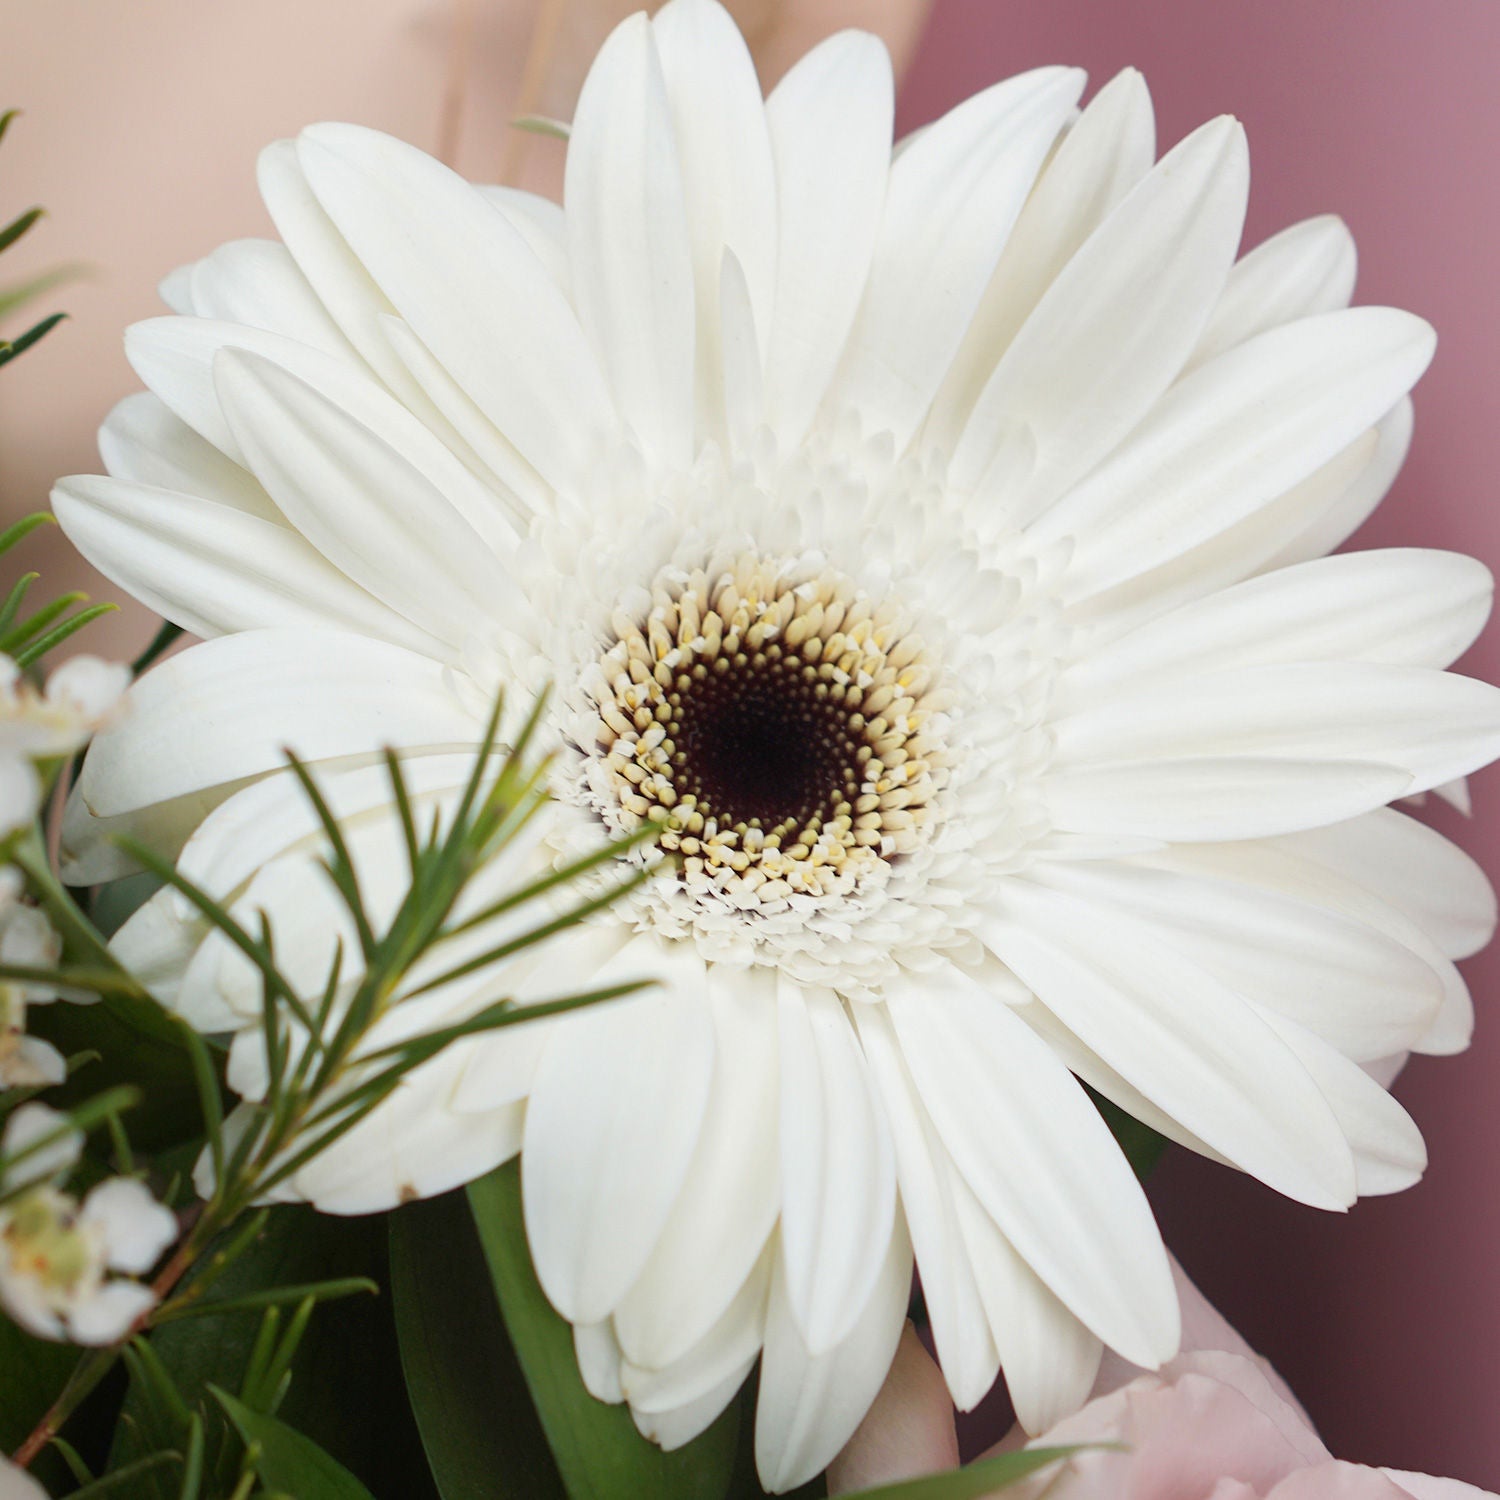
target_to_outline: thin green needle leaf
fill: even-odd
[[[427,993],[441,985],[479,970],[536,944],[612,905],[630,891],[637,888],[656,872],[648,868],[637,871],[605,893],[578,904],[551,921],[542,924],[478,956],[455,966],[410,992],[407,998]]]
[[[147,646],[131,664],[132,676],[139,676],[173,645],[184,632],[181,626],[164,621]]]
[[[4,366],[36,344],[48,333],[68,316],[64,313],[56,313],[44,319],[13,341],[0,341],[0,366]]]
[[[44,215],[44,209],[35,207],[20,215],[8,225],[0,230],[0,253],[7,249],[25,235]]]
[[[153,1325],[160,1326],[188,1318],[206,1315],[215,1316],[243,1311],[278,1307],[307,1299],[314,1303],[337,1300],[361,1294],[379,1295],[379,1285],[366,1277],[349,1277],[308,1284],[274,1288],[236,1298],[206,1301],[201,1298],[189,1305],[167,1305],[153,1318]]]
[[[23,669],[33,665],[54,648],[94,621],[108,614],[117,612],[118,607],[110,602],[91,606],[64,620],[49,632],[15,655],[16,663]]]
[[[146,1388],[160,1404],[174,1426],[185,1426],[190,1418],[190,1409],[175,1381],[148,1339],[139,1336],[131,1342],[130,1351],[138,1362],[138,1367]]]
[[[397,754],[392,748],[387,747],[383,753],[394,798],[400,819],[408,858],[408,867],[411,878],[414,884],[420,868],[421,847],[416,828],[413,810],[409,793]]]
[[[552,117],[535,114],[530,114],[516,117],[510,122],[513,128],[530,133],[567,141],[571,134],[571,127],[568,122]]]
[[[294,752],[287,750],[283,753],[317,816],[334,852],[334,863],[326,866],[355,922],[363,951],[368,961],[377,943],[360,893],[357,873],[344,838],[341,826],[329,807],[319,787],[306,766]]]
[[[22,518],[0,532],[0,556],[7,552],[28,535],[41,526],[56,524],[55,519],[47,512],[36,512]]]
[[[20,215],[0,231],[0,253],[7,249],[25,235],[44,215],[44,209],[35,207]]]
[[[81,1485],[92,1482],[95,1476],[73,1446],[58,1435],[54,1435],[49,1443],[62,1457],[69,1469],[75,1481]]]
[[[571,883],[601,865],[620,858],[634,848],[660,835],[660,828],[647,822],[639,828],[558,869],[552,871],[444,931],[443,938],[456,936],[534,900],[560,885]]]
[[[44,630],[56,619],[73,606],[87,601],[88,595],[81,591],[74,591],[60,596],[38,610],[28,619],[14,629],[0,641],[0,648],[11,653]]]
[[[144,1000],[151,1000],[149,993],[130,977],[116,971],[87,968],[49,969],[44,967],[0,963],[0,978],[30,983],[46,984],[65,989],[76,989],[99,995],[117,995]]]
[[[183,1481],[179,1491],[178,1500],[199,1500],[202,1483],[205,1459],[205,1429],[201,1416],[195,1411],[189,1418],[187,1451],[185,1457]]]
[[[0,607],[0,637],[10,629],[31,586],[41,575],[36,572],[30,572],[23,575],[12,588],[6,598],[4,605]]]
[[[182,1456],[174,1451],[156,1453],[124,1466],[73,1492],[67,1500],[95,1500],[99,1497],[124,1491],[128,1494],[142,1476],[170,1465],[182,1462]]]
[[[206,1045],[196,1030],[186,1022],[178,1021],[191,1062],[216,1184],[224,1183],[223,1108],[219,1079]]]

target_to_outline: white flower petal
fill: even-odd
[[[682,178],[661,62],[648,18],[640,12],[621,23],[602,46],[580,93],[569,142],[564,193],[572,289],[580,320],[591,337],[625,419],[652,459],[678,467],[691,463],[694,407],[694,307],[693,264]]]
[[[1006,1003],[950,963],[893,987],[888,1002],[901,1046],[923,1102],[957,1169],[1015,1249],[1068,1308],[1098,1335],[1137,1363],[1154,1366],[1174,1354],[1178,1336],[1176,1302],[1160,1237],[1139,1185],[1101,1117],[1063,1065]],[[1111,1225],[1107,1244],[1090,1226]],[[1038,1118],[1050,1122],[1046,1132],[1034,1128]]]
[[[66,1061],[56,1048],[42,1039],[30,1036],[21,1036],[15,1046],[15,1051],[8,1058],[0,1056],[0,1088],[51,1086],[64,1082],[67,1075]]]
[[[1487,763],[1500,749],[1500,690],[1476,680],[1423,668],[1359,662],[1277,664],[1220,670],[1196,676],[1189,694],[1176,683],[1144,689],[1121,701],[1106,703],[1060,719],[1055,726],[1057,764],[1068,768],[1205,757],[1303,759],[1359,769],[1373,762],[1399,767],[1413,778],[1405,793],[1426,790]]]
[[[711,1010],[715,1032],[714,1073],[700,1137],[685,1183],[644,1270],[614,1311],[617,1334],[632,1363],[661,1368],[687,1356],[739,1293],[781,1209],[779,1156],[768,1124],[776,1119],[779,1103],[775,985],[769,973],[724,970],[716,966],[707,970],[705,1000]]]
[[[874,1290],[854,1327],[842,1343],[819,1356],[808,1352],[787,1292],[784,1269],[778,1258],[770,1293],[755,1434],[756,1465],[762,1485],[775,1495],[797,1487],[823,1470],[856,1429],[882,1385],[900,1339],[911,1287],[912,1254],[904,1223],[898,1214]]]
[[[104,1235],[108,1265],[115,1270],[143,1274],[151,1269],[178,1234],[177,1218],[154,1197],[144,1183],[130,1178],[112,1178],[94,1187],[83,1201],[80,1219],[82,1223],[98,1226]]]
[[[1074,627],[1073,656],[1081,657],[1136,627],[1182,605],[1289,562],[1306,559],[1286,555],[1331,516],[1339,512],[1349,494],[1362,486],[1380,448],[1376,428],[1366,431],[1313,474],[1204,541],[1150,569],[1069,608],[1065,614]]]
[[[297,142],[283,139],[264,148],[257,161],[257,181],[264,203],[277,230],[302,274],[337,327],[373,371],[390,385],[400,381],[400,371],[377,334],[376,319],[391,310],[391,304],[316,198],[299,159]]]
[[[503,609],[515,588],[506,570],[440,487],[410,460],[392,430],[399,407],[391,403],[390,420],[375,428],[286,369],[248,351],[226,349],[215,360],[215,382],[226,416],[250,467],[298,530],[349,577],[433,636],[455,645]]]
[[[53,509],[69,539],[89,561],[121,588],[190,632],[205,639],[249,629],[304,624],[357,631],[435,656],[445,655],[446,647],[355,585],[294,530],[251,514],[190,495],[89,476],[62,480],[52,493]]]
[[[978,486],[989,466],[1005,423],[1023,422],[1037,442],[1037,469],[1006,510],[1022,524],[1115,447],[1142,419],[1177,375],[1202,330],[1235,255],[1248,196],[1248,154],[1242,126],[1225,117],[1201,127],[1167,155],[1102,223],[1058,275],[1018,332],[983,389],[954,455],[952,479],[961,490]]]
[[[188,494],[280,524],[285,522],[269,497],[251,475],[195,432],[151,392],[138,392],[121,400],[110,412],[99,432],[100,453],[108,474],[123,481]]]
[[[767,419],[785,444],[795,443],[806,431],[837,366],[863,294],[884,209],[890,165],[894,94],[890,57],[878,39],[865,33],[845,30],[815,47],[788,71],[765,103],[776,169],[778,240],[776,293],[766,352]]]
[[[719,1416],[738,1392],[755,1364],[753,1354],[722,1379],[718,1385],[684,1405],[661,1411],[651,1411],[632,1405],[631,1414],[639,1433],[668,1452],[674,1451],[698,1436]]]
[[[696,290],[698,389],[702,395],[706,375],[720,358],[720,272],[728,252],[742,272],[752,323],[762,342],[769,336],[775,293],[777,244],[776,175],[764,103],[750,51],[729,13],[715,0],[672,0],[654,15],[652,26],[663,72],[682,175]],[[756,343],[757,368],[762,347]]]
[[[37,814],[41,798],[41,782],[30,760],[15,752],[0,750],[0,837],[4,837],[31,822]]]
[[[801,987],[781,977],[778,988],[782,1216],[781,1231],[785,1292],[809,1351],[818,1356],[844,1340],[868,1299],[878,1274],[896,1206],[895,1162],[889,1129],[850,1019],[833,991]]]
[[[598,1400],[613,1405],[623,1403],[624,1395],[621,1380],[623,1355],[615,1338],[611,1322],[607,1320],[595,1323],[574,1325],[573,1338],[575,1354],[585,1388]]]
[[[167,659],[138,681],[128,696],[130,710],[122,722],[94,739],[74,794],[96,817],[117,815],[280,768],[288,745],[307,760],[371,753],[378,747],[456,747],[477,744],[482,727],[454,700],[438,663],[396,646],[337,630],[256,630],[207,642]]]
[[[868,431],[891,431],[900,451],[922,422],[993,272],[1009,234],[1051,146],[1083,89],[1084,74],[1074,69],[1044,68],[1001,82],[956,107],[908,146],[893,163],[882,224],[863,299],[829,403],[858,409]]]
[[[129,1280],[111,1280],[73,1305],[68,1314],[68,1336],[74,1342],[87,1346],[106,1346],[122,1340],[137,1322],[156,1305],[157,1299],[149,1287]]]
[[[1389,491],[1408,454],[1413,433],[1414,411],[1410,397],[1405,397],[1374,428],[1376,443],[1371,457],[1359,476],[1346,486],[1336,500],[1308,516],[1307,523],[1264,565],[1267,569],[1285,566],[1330,553],[1344,542],[1365,522]]]
[[[550,273],[561,289],[567,292],[570,275],[566,240],[566,218],[561,205],[541,195],[506,185],[480,185],[477,190],[486,200],[499,209]]]
[[[1489,616],[1494,586],[1489,570],[1477,560],[1455,553],[1413,549],[1389,549],[1321,558],[1249,579],[1134,630],[1069,667],[1059,678],[1053,708],[1059,714],[1111,697],[1169,683],[1188,693],[1194,674],[1273,663],[1347,660],[1445,668],[1468,648]]]
[[[622,1391],[636,1413],[667,1413],[699,1402],[737,1375],[740,1381],[761,1350],[775,1248],[773,1242],[764,1248],[720,1315],[695,1344],[659,1368],[647,1368],[625,1361],[621,1371]],[[719,1414],[716,1407],[707,1420]]]
[[[1305,851],[1301,844],[1313,835],[1301,834],[1281,838],[1217,845],[1178,846],[1136,856],[1144,864],[1201,879],[1229,881],[1275,892],[1296,901],[1336,912],[1380,933],[1407,949],[1440,979],[1443,999],[1426,1032],[1413,1045],[1417,1050],[1439,1054],[1460,1051],[1467,1046],[1473,1027],[1473,1008],[1464,979],[1427,930],[1396,904],[1407,876],[1386,874],[1380,867],[1383,860],[1400,851],[1404,840],[1351,838],[1347,854],[1361,853],[1367,863],[1346,872],[1320,860],[1315,840]],[[1339,827],[1401,816],[1383,809]],[[1432,871],[1452,862],[1425,863],[1422,851],[1414,853],[1414,868]],[[1455,890],[1469,877],[1455,870]],[[1485,901],[1494,902],[1481,873]]]
[[[572,1321],[595,1322],[609,1314],[637,1279],[659,1237],[688,1173],[705,1114],[715,1049],[702,961],[642,940],[625,949],[618,963],[632,971],[661,974],[670,989],[598,1008],[579,1024],[554,1029],[540,1064],[527,1108],[522,1182],[528,1236],[540,1281],[554,1305]]]
[[[1014,1250],[958,1173],[950,1173],[955,1214],[972,1262],[985,1315],[1000,1352],[1010,1398],[1018,1420],[1028,1432],[1041,1432],[1072,1412],[1088,1398],[1104,1347],[1043,1283]]]
[[[950,452],[998,360],[1051,283],[1083,243],[1152,166],[1155,153],[1155,126],[1150,95],[1139,71],[1127,67],[1104,86],[1064,134],[1023,209],[936,400],[925,431],[926,441]]]
[[[955,1406],[970,1411],[994,1384],[1001,1358],[954,1207],[954,1177],[946,1153],[912,1083],[886,1008],[877,1005],[857,1007],[854,1012],[862,1044],[893,1136],[901,1201],[922,1278],[923,1294],[939,1359]]]
[[[1357,1061],[1372,1060],[1416,1045],[1430,1026],[1444,997],[1441,976],[1393,934],[1329,908],[1253,885],[1155,867],[1149,855],[1141,863],[1104,861],[1050,866],[1044,878],[1048,885],[1146,921],[1178,952],[1242,998],[1301,1024]]]
[[[1303,479],[1346,447],[1404,396],[1430,362],[1434,341],[1430,327],[1408,314],[1385,308],[1358,308],[1284,325],[1243,344],[1185,378],[1166,394],[1128,443],[1039,518],[1029,532],[1034,546],[1072,537],[1076,545],[1064,587],[1067,599],[1081,599],[1158,566],[1241,519]]]
[[[1403,813],[1385,808],[1355,820],[1278,840],[1278,846],[1329,867],[1368,887],[1426,931],[1450,958],[1465,958],[1482,949],[1493,937],[1496,925],[1496,897],[1490,881],[1476,861],[1448,839]]]
[[[15,1157],[25,1150],[32,1153],[0,1181],[0,1185],[8,1192],[18,1185],[63,1176],[82,1158],[84,1138],[81,1132],[68,1127],[68,1116],[40,1102],[26,1102],[15,1109],[7,1118],[0,1139],[0,1161]],[[56,1137],[50,1144],[31,1149],[55,1133]]]
[[[298,158],[317,199],[365,268],[399,314],[485,414],[549,482],[562,487],[579,481],[615,428],[611,400],[572,310],[547,271],[509,221],[459,177],[420,151],[375,131],[347,125],[318,125],[305,130],[297,143]]]
[[[1320,1207],[1343,1208],[1355,1198],[1354,1171],[1347,1144],[1319,1090],[1264,1019],[1244,1000],[1178,951],[1167,935],[1108,906],[1026,880],[1007,882],[983,931],[985,943],[1082,1042],[1167,1113],[1235,1164],[1288,1196]]]
[[[247,238],[222,245],[191,268],[191,310],[198,317],[246,325],[274,332],[347,359],[353,351],[282,243]]]
[[[1418,1127],[1398,1101],[1365,1070],[1312,1033],[1281,1017],[1269,1016],[1270,1021],[1289,1048],[1295,1052],[1327,1100],[1349,1142],[1355,1163],[1358,1191],[1361,1196],[1386,1194],[1402,1191],[1419,1181],[1427,1165],[1427,1151]]]
[[[1254,336],[1285,323],[1347,307],[1353,294],[1357,265],[1356,247],[1347,226],[1335,215],[1325,215],[1295,224],[1266,240],[1234,267],[1187,368],[1194,368]]]
[[[1051,819],[1058,829],[1086,834],[1134,836],[1183,842],[1214,841],[1265,837],[1357,815],[1405,794],[1413,784],[1410,774],[1392,766],[1349,761],[1327,762],[1286,757],[1201,756],[1060,768],[1046,777],[1042,787]]]

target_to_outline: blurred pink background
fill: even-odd
[[[1332,209],[1352,225],[1362,257],[1357,301],[1400,305],[1426,316],[1439,331],[1438,359],[1418,390],[1414,452],[1389,499],[1354,545],[1421,544],[1465,550],[1500,566],[1500,413],[1495,400],[1500,381],[1500,170],[1499,6],[1492,0],[1255,0],[940,0],[905,87],[903,123],[914,127],[995,78],[1048,61],[1084,64],[1096,86],[1127,63],[1143,70],[1156,100],[1161,142],[1170,144],[1211,114],[1233,111],[1247,124],[1253,164],[1248,244],[1293,220]],[[1480,1016],[1475,1046],[1461,1059],[1415,1060],[1396,1088],[1427,1136],[1433,1162],[1424,1183],[1398,1198],[1367,1200],[1344,1218],[1287,1205],[1253,1183],[1180,1152],[1170,1155],[1152,1189],[1166,1237],[1205,1292],[1291,1382],[1335,1452],[1350,1459],[1439,1473],[1500,1490],[1500,944],[1466,966]],[[1500,878],[1500,774],[1476,778],[1474,820],[1438,819]],[[1493,624],[1461,669],[1494,680],[1500,670],[1500,628]]]
[[[1429,317],[1441,335],[1437,364],[1419,389],[1416,448],[1392,496],[1359,543],[1451,546],[1500,564],[1500,530],[1490,492],[1500,466],[1496,349],[1500,349],[1500,200],[1493,154],[1500,145],[1500,4],[1477,0],[938,0],[903,93],[902,126],[917,126],[989,81],[1042,62],[1081,62],[1098,85],[1127,63],[1143,69],[1156,99],[1163,146],[1216,112],[1234,111],[1249,128],[1255,175],[1247,245],[1294,219],[1334,209],[1353,226],[1362,255],[1359,301],[1396,303]],[[316,117],[353,118],[437,146],[451,84],[448,0],[276,0],[206,7],[197,0],[0,0],[0,102],[28,108],[0,155],[0,215],[46,200],[53,216],[8,262],[2,280],[62,259],[90,258],[95,275],[58,296],[75,320],[0,380],[0,512],[37,508],[55,474],[95,468],[92,432],[111,401],[135,384],[118,350],[123,323],[156,311],[152,288],[159,273],[231,236],[268,232],[252,186],[257,146]],[[1480,1013],[1477,1043],[1464,1058],[1414,1063],[1397,1088],[1429,1138],[1433,1165],[1421,1187],[1334,1218],[1285,1204],[1236,1175],[1174,1152],[1152,1188],[1168,1239],[1205,1291],[1292,1382],[1335,1451],[1351,1459],[1444,1473],[1500,1489],[1500,947],[1467,966]],[[456,155],[464,171],[493,179],[505,163],[504,120],[514,106],[536,3],[474,3]],[[735,7],[751,27],[767,78],[815,36],[856,18],[910,41],[923,0],[753,0]],[[566,114],[580,60],[626,4],[573,3],[541,109]],[[1439,819],[1500,877],[1500,776],[1478,778],[1475,820]],[[1500,635],[1493,628],[1465,664],[1474,676],[1500,676]],[[555,145],[541,143],[521,169],[526,181],[544,185],[556,171]],[[143,612],[122,617],[116,650],[129,651],[150,629]],[[82,576],[55,543],[47,578],[58,585]]]

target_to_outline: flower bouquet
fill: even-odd
[[[843,31],[810,50],[764,98],[747,45],[717,0],[674,0],[608,36],[568,122],[563,202],[469,182],[414,147],[363,126],[316,124],[261,155],[258,182],[278,238],[230,242],[162,282],[169,311],[124,335],[142,390],[104,418],[101,476],[61,479],[52,512],[82,556],[166,622],[131,668],[58,651],[98,613],[73,595],[36,608],[23,575],[0,606],[0,1445],[0,1494],[192,1500],[813,1496],[1403,1500],[1480,1491],[1334,1460],[1285,1386],[1205,1304],[1167,1253],[1140,1183],[1168,1145],[1198,1152],[1317,1210],[1409,1187],[1426,1166],[1419,1129],[1387,1089],[1409,1054],[1461,1051],[1473,1010],[1455,963],[1489,940],[1496,902],[1476,864],[1411,811],[1500,754],[1500,691],[1447,670],[1486,622],[1492,580],[1472,558],[1420,549],[1334,552],[1379,502],[1403,461],[1433,332],[1401,310],[1353,307],[1354,244],[1336,218],[1299,223],[1240,256],[1249,163],[1241,126],[1217,118],[1160,155],[1145,81],[1045,67],[993,85],[893,148],[893,71],[877,39]],[[996,1450],[960,1467],[952,1420],[1003,1381],[1015,1425]],[[49,332],[50,317],[0,349],[7,361]],[[24,553],[31,520],[0,536],[8,560]]]

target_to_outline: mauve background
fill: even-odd
[[[1500,418],[1494,399],[1500,338],[1500,211],[1494,155],[1500,143],[1500,4],[1489,0],[939,0],[903,93],[902,126],[916,126],[989,81],[1041,62],[1080,62],[1098,85],[1127,63],[1144,70],[1156,99],[1163,147],[1212,114],[1232,110],[1248,125],[1255,173],[1247,245],[1299,217],[1334,209],[1351,223],[1361,248],[1360,301],[1394,303],[1425,314],[1440,330],[1438,361],[1420,388],[1413,458],[1360,544],[1448,545],[1500,563],[1491,478],[1500,472]],[[225,5],[179,0],[0,0],[0,102],[29,110],[0,153],[0,205],[11,211],[46,200],[53,217],[7,260],[5,279],[63,258],[96,261],[96,276],[59,296],[76,320],[0,379],[0,514],[37,508],[55,474],[96,467],[91,433],[110,402],[135,384],[118,351],[121,326],[156,310],[151,288],[158,273],[232,235],[267,232],[251,181],[254,149],[316,117],[353,118],[435,144],[451,13],[446,0],[280,0]],[[1478,1041],[1462,1059],[1415,1061],[1397,1088],[1428,1136],[1433,1166],[1418,1189],[1335,1218],[1286,1204],[1235,1175],[1174,1152],[1152,1187],[1167,1238],[1204,1290],[1285,1373],[1340,1456],[1458,1476],[1500,1490],[1500,1016],[1500,951],[1467,966],[1479,1011]],[[529,26],[529,0],[477,4],[459,165],[491,177]],[[753,0],[737,7],[760,28],[765,72],[778,72],[787,36],[875,15],[902,37],[923,0]],[[1499,876],[1500,777],[1478,778],[1474,821],[1436,815]],[[571,3],[575,49],[620,4]],[[1465,663],[1478,676],[1499,676],[1494,629]],[[115,650],[129,651],[150,628],[141,612],[120,619]],[[46,578],[59,586],[83,575],[54,544]],[[528,170],[547,178],[546,147]]]
[[[1253,170],[1247,245],[1293,220],[1336,210],[1352,227],[1360,248],[1359,302],[1399,304],[1428,318],[1440,333],[1437,360],[1418,390],[1415,448],[1392,493],[1356,544],[1449,546],[1500,564],[1500,415],[1495,398],[1500,376],[1500,169],[1500,6],[1489,0],[1056,0],[939,0],[906,86],[902,120],[913,127],[995,78],[1048,61],[1086,65],[1094,87],[1127,64],[1144,71],[1156,102],[1161,144],[1170,144],[1212,114],[1232,111],[1247,125]],[[1405,1195],[1364,1201],[1345,1217],[1290,1206],[1246,1179],[1174,1151],[1151,1189],[1167,1240],[1206,1293],[1289,1380],[1340,1457],[1449,1475],[1500,1491],[1500,944],[1465,967],[1479,1013],[1475,1044],[1462,1058],[1414,1060],[1396,1090],[1424,1130],[1432,1158],[1426,1180]],[[1500,776],[1476,778],[1474,819],[1439,818],[1496,878],[1500,873]],[[1500,666],[1500,629],[1493,625],[1462,666],[1493,681]]]

